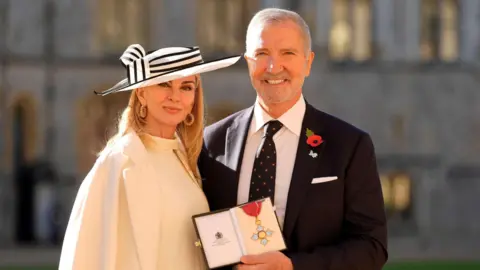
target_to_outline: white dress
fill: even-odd
[[[160,193],[163,212],[161,217],[160,234],[158,241],[160,242],[158,253],[158,269],[169,270],[167,269],[183,270],[207,269],[206,268],[201,249],[193,245],[197,238],[192,220],[192,215],[203,213],[209,211],[208,203],[201,188],[192,178],[175,152],[179,150],[179,144],[177,140],[172,140],[150,136],[155,143],[146,147],[153,164],[159,164],[155,168],[158,174],[158,181],[161,181],[161,189]]]

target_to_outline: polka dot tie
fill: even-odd
[[[260,144],[256,154],[252,172],[250,189],[249,194],[249,201],[270,197],[273,204],[274,200],[276,169],[276,151],[275,144],[272,137],[283,127],[282,123],[276,120],[268,122],[264,128],[264,133]]]

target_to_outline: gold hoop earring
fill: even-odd
[[[184,121],[184,124],[188,126],[191,126],[194,122],[195,119],[193,114],[189,113],[186,117]]]
[[[146,118],[147,114],[147,107],[145,105],[141,105],[139,112],[139,116],[143,119]]]

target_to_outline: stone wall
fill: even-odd
[[[393,258],[445,253],[445,246],[451,244],[451,254],[467,254],[466,247],[478,248],[474,242],[480,231],[480,218],[477,207],[480,203],[480,90],[480,72],[479,61],[480,35],[478,29],[480,18],[480,0],[463,0],[461,9],[460,62],[447,65],[438,63],[420,64],[418,58],[418,21],[419,1],[374,0],[374,43],[377,50],[377,59],[362,65],[353,63],[333,64],[327,60],[326,49],[330,24],[330,0],[304,0],[299,6],[311,24],[316,56],[311,75],[306,81],[304,94],[308,101],[318,108],[341,118],[369,132],[374,140],[381,174],[400,172],[408,173],[412,181],[412,204],[407,215],[395,215],[390,220]],[[62,207],[61,224],[65,225],[78,185],[85,175],[89,160],[97,149],[81,149],[86,153],[79,155],[84,134],[78,127],[80,116],[86,124],[99,115],[82,113],[78,106],[96,102],[92,92],[110,86],[125,75],[117,58],[110,61],[97,59],[98,53],[94,38],[95,23],[91,1],[55,1],[59,15],[55,21],[56,37],[55,42],[59,56],[54,79],[56,92],[54,104],[44,104],[45,74],[42,56],[44,42],[43,1],[10,0],[11,10],[7,40],[9,52],[15,55],[9,64],[7,75],[8,84],[0,83],[0,88],[6,86],[8,108],[18,96],[27,95],[35,100],[35,129],[37,133],[32,154],[35,159],[45,156],[44,141],[44,114],[46,106],[55,106],[55,140],[53,160],[63,182],[58,188]],[[255,101],[255,93],[251,85],[243,58],[235,67],[203,75],[208,117],[210,122],[250,105]],[[194,44],[196,30],[195,9],[185,1],[166,1],[151,1],[149,21],[151,25],[151,38],[146,47]],[[4,152],[1,158],[5,172],[0,179],[0,243],[12,236],[13,199],[10,154]],[[187,18],[190,22],[178,21],[165,9],[183,12],[182,18]],[[264,0],[263,5],[288,5],[287,0]],[[455,239],[464,239],[465,245],[455,244]],[[108,113],[111,122],[114,117]]]

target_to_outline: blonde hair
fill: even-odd
[[[194,122],[189,126],[182,122],[177,126],[177,134],[185,149],[187,162],[190,170],[191,170],[197,180],[200,181],[200,175],[197,169],[197,163],[201,150],[203,142],[204,114],[204,109],[203,88],[201,82],[200,76],[196,74],[196,90],[194,104],[191,113],[194,118]],[[148,144],[147,135],[144,128],[146,121],[139,115],[141,104],[137,96],[136,91],[132,91],[129,100],[128,105],[124,110],[121,115],[118,122],[118,128],[117,133],[108,140],[104,149],[98,154],[100,155],[110,150],[114,144],[126,134],[130,130],[134,131],[146,146]]]

